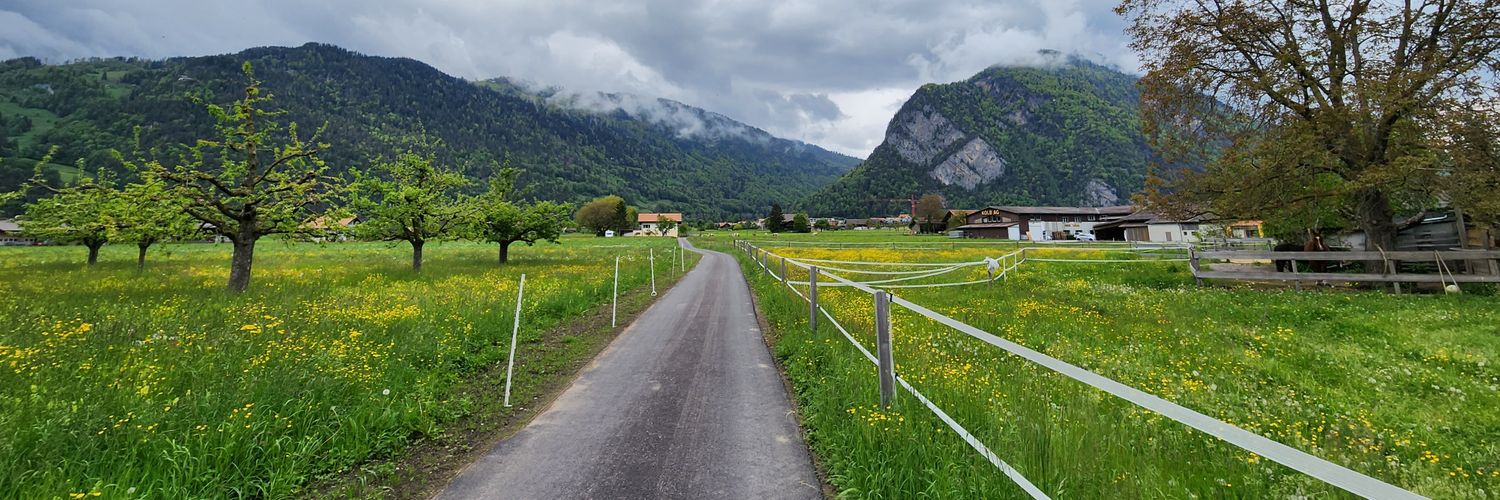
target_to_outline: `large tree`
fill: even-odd
[[[120,193],[113,174],[108,169],[100,169],[95,175],[66,186],[53,186],[44,182],[43,167],[50,159],[50,153],[37,163],[34,179],[26,186],[50,193],[51,195],[26,205],[24,217],[19,222],[24,233],[35,239],[61,243],[80,244],[88,249],[87,266],[96,265],[100,250],[109,240],[117,225],[120,213]],[[80,159],[78,166],[80,171],[84,170],[84,162]]]
[[[249,81],[242,97],[226,108],[211,103],[206,107],[217,122],[218,139],[201,139],[187,148],[190,152],[177,164],[170,167],[155,161],[148,163],[154,173],[172,184],[187,201],[183,211],[234,243],[228,287],[232,292],[242,292],[249,286],[256,242],[263,236],[311,231],[314,221],[331,215],[329,208],[338,185],[319,156],[329,145],[318,142],[319,132],[304,140],[295,123],[283,127],[275,119],[285,112],[265,109],[273,98],[262,91],[260,81],[254,77],[250,64],[246,62],[242,69]]]
[[[507,263],[509,247],[514,243],[521,242],[531,245],[538,241],[556,242],[566,225],[573,210],[571,205],[545,201],[526,203],[511,200],[512,190],[520,171],[506,167],[491,176],[488,190],[473,200],[475,211],[471,229],[475,238],[498,244],[498,263]]]
[[[944,200],[941,195],[930,193],[921,197],[915,205],[915,212],[912,216],[914,222],[918,227],[919,232],[926,233],[936,232],[941,229],[946,211]]]
[[[769,213],[765,220],[765,229],[773,233],[778,233],[786,230],[785,225],[783,212],[780,204],[773,204]]]
[[[180,192],[173,189],[164,181],[149,171],[144,171],[140,182],[128,184],[121,191],[116,208],[115,222],[111,228],[110,241],[126,243],[134,243],[137,247],[137,271],[144,270],[148,250],[154,244],[191,235],[197,231],[199,223],[181,209],[188,202],[182,199]]]
[[[423,262],[423,248],[426,242],[453,237],[472,210],[472,205],[460,198],[458,191],[470,182],[457,170],[438,165],[433,157],[409,150],[388,161],[377,162],[369,171],[354,171],[355,180],[350,187],[349,207],[362,219],[352,230],[357,237],[389,241],[405,241],[412,247],[412,270],[420,272]]]
[[[1474,166],[1447,162],[1448,126],[1469,109],[1495,109],[1500,61],[1500,0],[1428,0],[1416,2],[1297,0],[1284,1],[1124,0],[1116,10],[1128,19],[1133,48],[1139,52],[1146,74],[1141,80],[1143,113],[1147,133],[1165,161],[1148,182],[1147,201],[1163,212],[1211,211],[1220,216],[1292,221],[1305,227],[1351,225],[1365,230],[1368,250],[1394,248],[1397,210],[1426,208],[1439,200],[1437,179]],[[1202,164],[1201,171],[1176,166]]]
[[[613,195],[609,195],[592,200],[579,209],[576,215],[576,221],[579,227],[592,231],[598,236],[604,236],[607,230],[614,230],[619,234],[625,228],[628,209],[623,198]]]

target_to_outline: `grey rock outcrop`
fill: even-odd
[[[925,106],[916,113],[907,113],[899,117],[887,140],[901,158],[918,165],[926,166],[940,153],[953,144],[963,139],[964,135],[943,114]]]
[[[949,157],[930,172],[930,176],[946,186],[957,185],[970,192],[980,185],[991,181],[1003,175],[1006,170],[1006,162],[987,142],[980,138],[975,138]]]

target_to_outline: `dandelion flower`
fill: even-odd
[[[387,396],[389,396],[391,392],[390,389],[387,388],[382,390],[382,395]]]

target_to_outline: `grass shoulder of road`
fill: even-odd
[[[1492,498],[1500,487],[1500,387],[1500,301],[1484,296],[1400,295],[1352,290],[1301,292],[1233,287],[1194,288],[1181,262],[1119,265],[1035,262],[995,286],[897,290],[902,297],[1008,339],[1377,478],[1435,498]],[[1059,497],[1127,496],[1140,498],[1346,496],[1333,487],[1044,370],[897,307],[892,314],[897,371],[1047,493]],[[824,322],[816,333],[807,331],[807,303],[742,258],[764,314],[778,332],[775,351],[793,381],[812,447],[823,459],[839,492],[861,497],[895,498],[925,495],[964,498],[1019,498],[1024,494],[911,397],[901,394],[890,410],[877,407],[874,368]],[[794,256],[842,260],[953,261],[977,259],[985,250],[810,249],[788,245],[775,251]],[[867,294],[827,287],[819,297],[860,342],[873,350],[872,305]]]
[[[529,411],[550,381],[566,379],[568,363],[592,351],[598,332],[568,332],[564,326],[608,303],[615,255],[622,256],[620,290],[635,301],[650,286],[649,251],[657,254],[658,287],[677,248],[671,239],[569,237],[560,244],[513,248],[509,264],[497,265],[495,246],[466,243],[429,244],[423,272],[411,273],[407,247],[368,243],[308,244],[260,243],[251,291],[237,296],[222,292],[230,252],[225,244],[166,245],[154,251],[144,273],[134,272],[134,248],[107,245],[98,266],[85,269],[81,247],[0,247],[0,392],[0,491],[31,498],[107,495],[111,497],[286,497],[301,494],[313,478],[333,479],[348,470],[394,470],[416,441],[464,435],[466,426],[483,427],[499,393],[483,394],[505,380],[493,370],[507,355],[519,274],[528,274],[515,385],[516,411]]]

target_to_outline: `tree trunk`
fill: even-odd
[[[248,287],[250,282],[253,260],[253,256],[256,238],[242,236],[237,237],[233,244],[233,251],[228,288],[230,292],[239,293],[245,291]]]
[[[88,249],[87,266],[94,266],[97,262],[100,250],[104,243],[104,241],[85,241],[85,245]]]
[[[137,272],[141,272],[144,268],[148,249],[152,242],[142,240],[144,241],[138,242]]]
[[[1356,191],[1356,213],[1359,224],[1366,236],[1365,251],[1396,251],[1396,237],[1397,229],[1393,219],[1394,215],[1388,198],[1384,192],[1378,189],[1368,188]],[[1366,262],[1366,272],[1386,273],[1385,263],[1380,261]]]
[[[412,247],[412,267],[414,272],[420,272],[422,268],[423,258],[423,246],[425,245],[425,241],[419,240],[411,240],[410,243]]]
[[[508,248],[514,241],[503,241],[499,243],[498,263],[503,264],[508,263]]]

